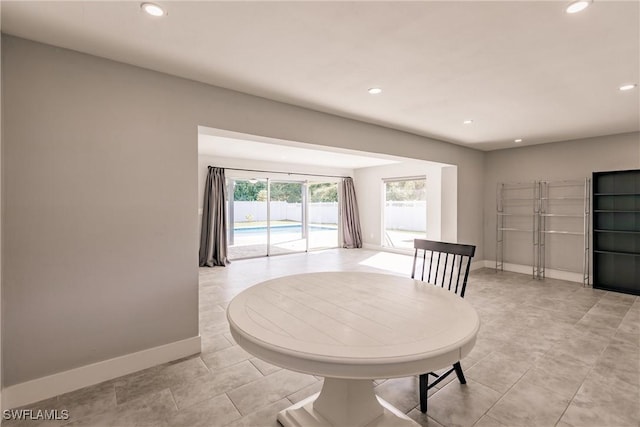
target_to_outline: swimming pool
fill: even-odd
[[[298,225],[280,225],[271,227],[271,234],[279,234],[298,233],[302,233],[302,224]],[[263,227],[248,227],[234,228],[233,231],[235,235],[254,235],[263,234],[267,232],[267,226]],[[333,227],[328,227],[318,226],[314,225],[309,227],[309,231],[337,231],[337,228]]]

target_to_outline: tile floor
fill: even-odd
[[[424,426],[458,426],[497,427],[504,426],[613,427],[640,426],[640,298],[587,288],[579,284],[555,280],[535,281],[525,275],[482,269],[471,272],[466,298],[478,309],[482,324],[475,349],[462,362],[468,382],[466,386],[460,385],[453,374],[450,382],[431,392],[428,416],[418,412],[417,380],[413,377],[375,381],[377,393]],[[224,312],[228,302],[243,289],[268,278],[303,272],[341,270],[377,271],[407,276],[410,268],[411,257],[365,250],[337,250],[237,261],[225,268],[200,269],[200,329],[203,345],[202,354],[139,372],[31,405],[33,409],[67,409],[72,417],[66,423],[4,422],[2,426],[43,425],[93,426],[248,426],[277,426],[276,412],[320,390],[322,379],[278,368],[253,357],[233,343]]]

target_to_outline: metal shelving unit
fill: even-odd
[[[590,284],[590,241],[589,236],[591,203],[590,202],[590,178],[582,180],[552,181],[540,181],[540,199],[539,220],[540,246],[539,244],[542,277],[545,276],[546,263],[547,259],[546,253],[548,237],[552,236],[558,239],[563,239],[563,247],[574,247],[582,252],[582,267],[580,272],[575,268],[565,268],[561,266],[552,266],[556,270],[572,272],[582,274],[582,281],[585,286]]]
[[[583,180],[559,181],[536,181],[520,183],[499,183],[497,187],[496,254],[496,270],[504,270],[506,237],[513,232],[530,233],[532,252],[530,260],[532,267],[532,278],[543,279],[546,273],[548,251],[557,247],[549,244],[551,240],[564,239],[563,247],[572,245],[571,240],[581,236],[575,243],[582,253],[582,282],[587,286],[590,282],[589,252],[590,248],[589,230],[590,222],[590,178]],[[552,269],[577,273],[577,268],[565,268],[555,264]],[[517,221],[518,216],[523,220]]]
[[[533,247],[531,260],[532,268],[532,275],[535,279],[538,273],[537,266],[538,243],[537,238],[537,216],[539,192],[539,184],[535,182],[523,182],[519,183],[499,183],[497,187],[496,203],[497,207],[496,236],[496,270],[504,270],[505,237],[512,232],[521,233],[527,233],[531,235],[531,243]]]

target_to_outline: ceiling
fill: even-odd
[[[515,138],[523,138],[520,146],[640,130],[640,97],[638,88],[624,93],[617,88],[624,83],[640,83],[640,2],[595,0],[585,11],[571,15],[565,13],[566,1],[544,1],[336,2],[156,1],[167,9],[168,15],[157,19],[142,13],[139,2],[90,1],[2,1],[2,32],[300,106],[373,123],[483,150],[513,147]],[[369,95],[367,88],[382,87],[381,95]]]
[[[351,152],[328,150],[314,145],[306,144],[287,145],[283,142],[266,142],[253,140],[248,137],[237,138],[213,135],[200,132],[198,136],[198,154],[207,156],[224,157],[236,159],[256,160],[278,163],[282,163],[339,169],[355,169],[399,163],[405,159],[398,158],[393,159],[389,156],[376,156],[371,153]]]

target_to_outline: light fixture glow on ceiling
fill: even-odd
[[[637,84],[626,84],[619,87],[620,92],[621,91],[627,91],[635,88],[636,86],[637,88]]]
[[[380,94],[382,91],[382,89],[377,87],[373,87],[368,89],[368,93],[373,95]]]
[[[141,9],[151,16],[159,17],[165,15],[165,12],[163,8],[156,4],[152,3],[142,3],[141,5]]]
[[[591,1],[589,0],[576,0],[569,4],[567,8],[566,9],[566,13],[572,14],[575,13],[579,12],[585,9],[590,5]]]
[[[473,120],[465,120],[464,119],[463,124],[472,124],[473,122]]]
[[[514,140],[515,143],[519,143],[523,141],[523,140],[519,138]]]

